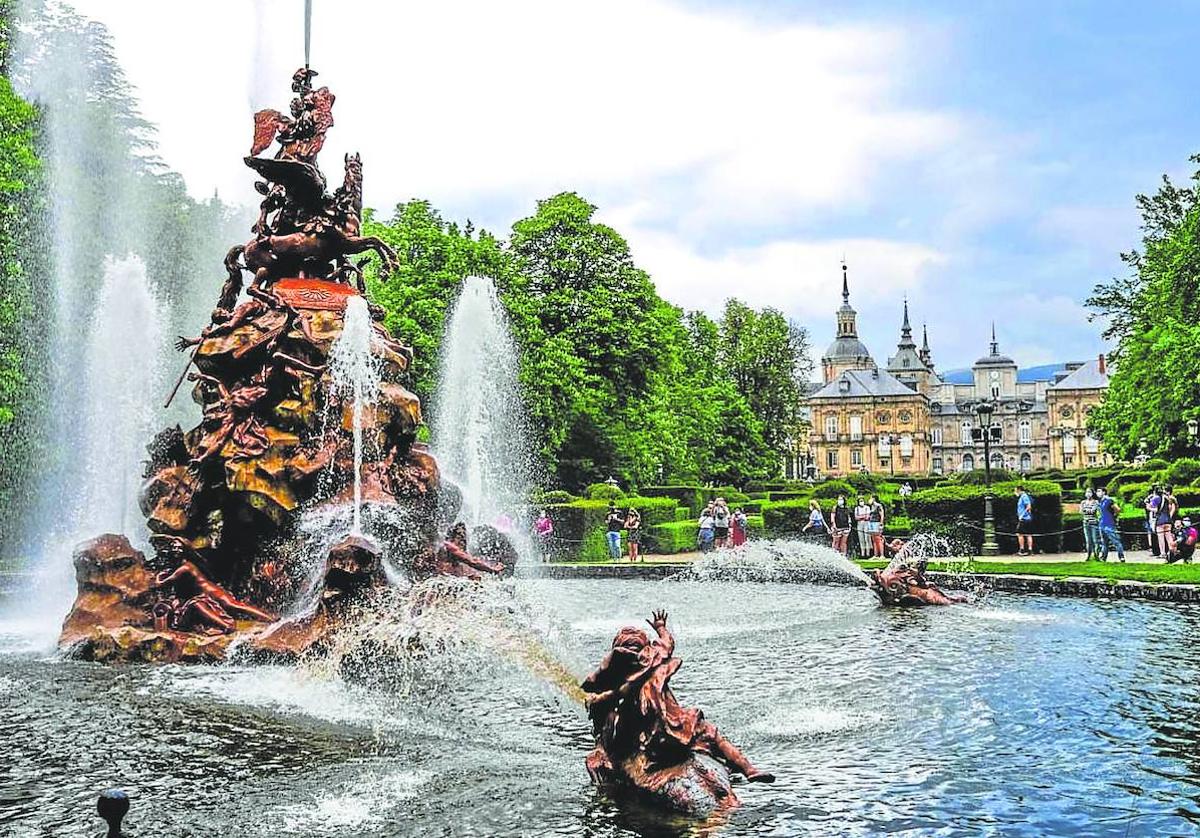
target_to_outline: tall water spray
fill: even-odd
[[[154,296],[143,262],[135,256],[108,260],[86,336],[71,417],[79,438],[64,454],[73,466],[71,492],[44,533],[44,545],[35,571],[39,579],[38,609],[49,618],[59,619],[75,595],[70,557],[73,544],[104,532],[124,533],[135,544],[144,546],[146,529],[136,501],[141,483],[145,450],[161,418],[158,413],[164,388],[164,378],[159,360],[164,342],[163,313]]]
[[[533,480],[534,457],[518,380],[519,357],[508,326],[506,315],[490,278],[467,277],[447,323],[442,346],[439,384],[434,403],[433,447],[443,474],[457,485],[463,494],[462,519],[469,524],[494,523],[501,515],[514,517],[524,504]]]
[[[362,296],[353,296],[348,299],[344,319],[343,329],[330,351],[330,368],[333,392],[343,400],[351,402],[354,457],[354,498],[352,532],[361,535],[363,443],[363,413],[378,401],[381,383],[381,370],[379,360],[372,354],[372,346],[375,336],[368,303]]]

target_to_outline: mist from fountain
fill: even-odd
[[[710,552],[695,560],[690,567],[670,578],[679,581],[734,582],[801,582],[867,585],[870,578],[857,564],[828,545],[798,540],[766,540],[749,542],[737,548]]]
[[[441,351],[439,385],[433,403],[434,420],[432,446],[444,476],[460,488],[463,500],[461,519],[469,525],[495,524],[504,517],[520,518],[536,476],[535,455],[519,382],[519,355],[509,329],[507,317],[492,280],[474,275],[463,280],[459,296],[447,320]],[[528,528],[519,525],[515,531],[519,550],[527,546],[521,536]]]
[[[351,405],[354,460],[353,477],[353,508],[351,532],[356,535],[362,535],[362,516],[363,413],[379,401],[381,382],[381,369],[379,360],[373,355],[374,329],[367,300],[360,296],[350,296],[347,301],[342,331],[330,351],[330,371],[332,380],[331,393]]]
[[[36,610],[52,622],[60,621],[75,595],[75,587],[70,557],[73,544],[108,531],[127,535],[135,546],[145,548],[147,532],[136,501],[142,480],[146,446],[160,421],[158,402],[164,389],[162,365],[158,362],[165,339],[164,314],[154,294],[142,259],[132,255],[106,261],[103,279],[87,333],[71,416],[78,433],[78,442],[67,458],[73,467],[70,492],[43,531],[44,545],[33,571],[37,580]]]

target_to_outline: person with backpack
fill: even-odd
[[[1034,549],[1034,542],[1032,533],[1033,523],[1033,504],[1032,499],[1023,485],[1018,485],[1014,491],[1017,496],[1016,506],[1018,550],[1017,556],[1027,556],[1032,554]]]
[[[1101,546],[1100,561],[1107,562],[1110,546],[1116,549],[1120,562],[1125,562],[1125,557],[1119,531],[1120,507],[1113,498],[1108,496],[1105,488],[1101,487],[1096,490],[1098,505],[1098,526],[1101,539]]]

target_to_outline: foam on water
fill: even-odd
[[[325,830],[358,830],[390,822],[395,817],[394,806],[415,797],[433,776],[429,773],[417,771],[401,771],[388,773],[366,772],[351,785],[304,803],[283,807],[279,812],[268,816],[262,835],[291,834],[312,834],[316,830],[323,834]]]
[[[804,739],[862,729],[880,723],[883,719],[882,714],[871,712],[858,712],[822,707],[801,707],[785,709],[777,709],[760,718],[750,729],[756,733],[790,739]]]
[[[713,551],[695,560],[689,568],[671,578],[677,581],[741,582],[831,582],[847,584],[867,584],[868,578],[859,566],[828,546],[805,541],[769,540],[749,542],[737,548]]]

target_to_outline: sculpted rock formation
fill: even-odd
[[[923,559],[910,560],[899,554],[885,569],[871,571],[869,586],[880,600],[881,605],[889,607],[898,606],[947,605],[966,602],[966,597],[947,594],[927,580],[925,575],[927,562]]]

